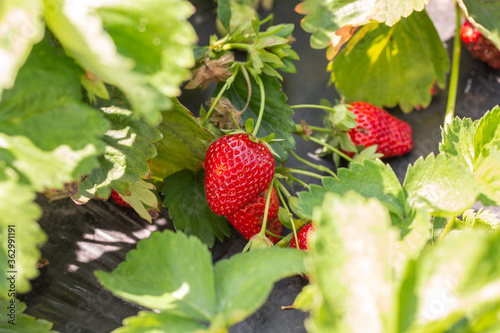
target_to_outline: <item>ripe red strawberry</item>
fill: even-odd
[[[472,26],[470,22],[466,21],[461,25],[460,35],[468,50],[472,56],[486,63],[490,66],[496,69],[500,69],[500,52],[491,41],[484,37],[478,29]]]
[[[299,243],[299,247],[301,250],[305,250],[309,249],[307,244],[310,233],[316,229],[314,225],[311,223],[304,225],[298,232],[297,235],[297,239]],[[290,243],[290,247],[294,248],[298,248],[294,237]]]
[[[113,189],[112,189],[111,193],[111,197],[112,197],[116,204],[123,207],[132,208],[132,206],[123,200],[119,194]]]
[[[400,156],[408,152],[413,148],[412,130],[409,124],[391,115],[386,111],[382,109],[365,102],[355,102],[350,104],[350,110],[357,116],[356,119],[358,126],[350,130],[349,134],[352,140],[355,145],[363,145],[367,147],[378,144],[377,153],[383,154],[383,157]]]
[[[253,236],[258,233],[261,229],[265,211],[265,207],[268,191],[267,189],[251,201],[243,206],[243,207],[227,217],[230,223],[248,240]],[[282,229],[282,225],[278,218],[279,200],[275,190],[273,187],[271,194],[269,209],[267,220],[266,229],[272,233],[277,235],[281,235]],[[279,240],[274,237],[268,237],[274,244]]]
[[[244,134],[225,135],[213,143],[208,149],[205,160],[205,190],[208,203],[211,209],[217,214],[225,216],[233,213],[267,189],[274,175],[275,166],[274,159],[270,151],[264,144],[251,141],[248,135]]]

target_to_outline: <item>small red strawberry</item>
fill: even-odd
[[[225,216],[230,215],[252,200],[268,187],[274,175],[275,167],[274,159],[270,151],[264,144],[253,142],[247,134],[236,134],[234,135],[225,135],[210,145],[205,160],[205,190],[208,203],[211,209],[217,214]]]
[[[470,22],[467,21],[462,24],[460,32],[461,39],[465,44],[468,50],[472,56],[486,63],[490,66],[496,69],[500,69],[500,52],[491,41],[484,37],[478,29],[472,26]]]
[[[349,131],[350,138],[356,146],[362,144],[365,148],[376,144],[378,145],[377,152],[383,154],[383,157],[399,156],[408,152],[413,148],[412,129],[408,123],[391,115],[386,111],[382,109],[365,102],[354,102],[349,104],[349,108],[356,116],[357,126]]]
[[[299,243],[299,248],[302,250],[307,250],[308,248],[308,238],[311,232],[315,230],[317,228],[311,223],[304,225],[298,232],[297,235],[297,239]],[[297,248],[296,242],[294,238],[292,238],[292,240],[290,244],[290,247],[295,248]]]
[[[131,208],[132,208],[132,206],[123,200],[121,196],[113,189],[111,191],[111,196],[117,205],[124,207]]]
[[[266,190],[256,197],[233,214],[227,216],[230,223],[248,240],[253,236],[257,234],[261,229],[265,211],[265,207],[268,190]],[[277,194],[273,187],[271,194],[268,216],[267,220],[266,229],[270,232],[277,235],[281,235],[282,229],[282,225],[278,217],[279,201]],[[274,244],[279,240],[274,237],[268,237]]]

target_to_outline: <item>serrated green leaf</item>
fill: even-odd
[[[0,276],[0,298],[9,295],[11,287],[11,282],[7,279],[11,274],[15,274],[15,284],[14,293],[22,293],[30,291],[30,285],[29,280],[38,276],[39,272],[36,265],[41,255],[38,246],[42,244],[46,241],[47,237],[40,227],[35,221],[40,217],[42,213],[40,208],[33,201],[35,198],[35,193],[29,186],[18,183],[18,175],[11,169],[7,167],[0,161],[0,212],[0,236],[4,241],[0,243],[0,271],[2,272]]]
[[[139,115],[144,116],[149,123],[156,125],[161,121],[160,110],[169,109],[172,105],[170,98],[180,94],[179,84],[190,77],[189,68],[194,65],[192,47],[196,39],[196,34],[187,19],[193,13],[194,7],[186,0],[150,0],[138,2],[127,0],[114,1],[110,0],[97,3],[80,2],[76,5],[69,5],[69,0],[45,0],[46,9],[45,18],[48,26],[62,44],[69,55],[73,57],[85,70],[101,79],[105,82],[119,87],[126,95]]]
[[[321,293],[313,307],[310,319],[306,319],[306,328],[311,332],[389,332],[393,292],[393,277],[390,272],[390,264],[388,260],[393,254],[393,245],[397,238],[397,230],[392,227],[388,211],[379,201],[373,198],[367,199],[356,193],[350,192],[343,197],[328,193],[321,207],[314,211],[313,221],[318,229],[309,240],[310,259],[311,267],[310,274],[312,283],[317,284]]]
[[[480,120],[476,121],[477,123],[477,128],[474,137],[474,145],[475,159],[478,159],[481,151],[494,141],[500,140],[500,107],[496,105],[493,109],[485,113]]]
[[[171,231],[154,232],[149,239],[141,240],[137,245],[137,250],[132,250],[127,254],[126,261],[121,263],[111,274],[100,270],[95,273],[100,282],[108,289],[118,296],[137,303],[152,309],[165,310],[172,314],[208,322],[213,318],[216,308],[216,299],[211,254],[203,244],[196,238],[187,236],[181,233],[175,233]]]
[[[500,224],[500,218],[498,218],[496,214],[492,213],[488,210],[483,210],[475,211],[472,209],[467,209],[462,215],[462,220],[457,220],[454,225],[456,225],[458,229],[475,228],[484,228],[487,230],[494,230],[498,228]]]
[[[399,1],[395,0],[380,0],[376,1],[364,0],[336,1],[318,0],[305,0],[295,8],[298,13],[306,15],[301,22],[303,29],[308,32],[312,33],[310,42],[312,47],[320,49],[328,47],[327,55],[329,59],[333,58],[340,48],[351,36],[354,31],[353,27],[363,26],[371,21],[383,22],[390,26],[396,23],[403,17],[408,17],[414,10],[419,11],[423,10],[428,1],[426,0]]]
[[[455,158],[440,154],[436,158],[433,154],[429,154],[425,160],[421,157],[414,164],[409,166],[406,175],[403,186],[408,195],[408,203],[414,207],[426,207],[433,215],[440,216],[456,216],[472,206],[479,194],[477,182],[472,172]]]
[[[188,234],[197,236],[199,238],[210,247],[214,246],[215,237],[222,241],[225,236],[229,236],[230,232],[229,225],[225,218],[214,213],[210,208],[207,201],[204,186],[204,170],[194,172],[187,170],[183,170],[171,175],[164,180],[165,185],[162,193],[165,197],[163,202],[163,206],[168,208],[176,230],[181,230]]]
[[[475,151],[474,144],[474,138],[477,128],[478,122],[474,122],[469,118],[462,119],[458,117],[455,117],[450,124],[447,125],[442,131],[442,140],[439,146],[440,152],[448,154],[457,157],[457,159],[472,170],[474,170]]]
[[[481,193],[480,200],[487,205],[498,205],[500,202],[500,139],[493,141],[481,150],[479,157],[475,160],[475,175],[478,180]]]
[[[446,74],[449,68],[449,60],[445,49],[432,22],[425,11],[414,13],[407,18],[403,19],[391,27],[384,24],[371,23],[360,28],[342,51],[332,61],[329,65],[329,69],[332,73],[331,81],[335,83],[338,92],[345,97],[347,102],[362,100],[383,107],[394,107],[399,105],[404,112],[409,112],[415,107],[427,107],[432,99],[430,88],[437,82],[442,89],[446,82]]]
[[[113,333],[155,333],[159,332],[178,333],[195,333],[202,332],[207,328],[204,325],[192,319],[174,315],[167,312],[162,312],[158,313],[141,311],[137,316],[127,318],[122,322],[125,325],[113,331]]]
[[[70,58],[59,54],[44,41],[36,45],[26,63],[19,72],[13,89],[5,91],[0,107],[0,160],[4,160],[21,175],[21,181],[30,184],[35,191],[42,191],[47,188],[61,188],[63,184],[78,179],[82,173],[87,173],[97,166],[96,157],[104,151],[104,146],[99,137],[110,127],[101,113],[81,102],[82,95],[79,77],[82,73]]]
[[[102,108],[103,114],[112,126],[101,138],[106,145],[105,152],[98,159],[100,165],[91,172],[77,187],[71,194],[72,199],[83,204],[95,196],[100,198],[107,199],[111,192],[111,186],[123,194],[130,192],[130,184],[134,184],[140,181],[142,176],[148,175],[149,169],[147,161],[156,155],[155,142],[161,140],[161,134],[158,128],[154,128],[142,121],[134,120],[130,110],[114,107]]]
[[[497,1],[477,0],[458,0],[457,2],[466,15],[467,19],[475,24],[475,25],[484,36],[488,39],[498,48],[500,48],[500,29],[497,22],[500,20],[500,5]]]
[[[162,135],[162,140],[155,142],[155,144],[158,154],[151,162],[151,175],[153,179],[158,179],[162,180],[166,177],[174,173],[184,169],[195,171],[201,169],[201,164],[204,160],[207,148],[207,142],[213,140],[214,136],[208,131],[200,126],[189,111],[174,98],[174,109],[162,113],[163,119],[158,128]]]
[[[338,173],[338,179],[326,176],[323,180],[323,188],[311,185],[310,192],[299,192],[299,210],[308,217],[312,217],[313,208],[322,204],[325,193],[330,192],[342,195],[349,191],[355,191],[367,198],[375,197],[385,204],[391,213],[401,218],[407,213],[407,208],[404,191],[396,175],[390,166],[379,160],[372,161],[367,160],[362,163],[351,163],[349,169],[343,168],[339,168]]]
[[[260,75],[265,89],[265,103],[264,112],[257,136],[262,138],[274,133],[276,134],[275,138],[284,140],[270,144],[280,157],[277,161],[284,162],[287,160],[288,155],[287,151],[295,147],[295,141],[292,134],[295,130],[295,124],[291,118],[294,112],[286,103],[287,97],[281,90],[281,85],[276,77],[271,77],[267,75]],[[243,110],[248,98],[248,86],[247,82],[242,74],[238,74],[233,84],[224,94],[231,102],[236,109]],[[259,87],[253,77],[250,77],[251,83],[251,96],[249,106],[242,115],[243,122],[250,117],[257,120],[261,103],[261,99]],[[219,85],[217,91],[223,86]]]
[[[2,310],[2,317],[0,321],[0,331],[4,333],[12,333],[16,332],[29,333],[39,333],[52,332],[52,323],[42,319],[36,319],[33,317],[23,313],[26,309],[26,305],[17,299],[6,299],[0,298],[0,307]],[[13,312],[14,318],[13,318],[8,315],[12,313],[9,307],[13,307],[16,310]],[[11,304],[11,300],[15,302]],[[8,322],[12,319],[12,323]]]
[[[27,59],[33,46],[43,38],[44,32],[44,24],[41,19],[43,15],[43,8],[41,0],[3,0],[0,9],[0,64],[2,64],[0,71],[0,102],[2,99],[2,93],[4,89],[9,89],[13,87],[18,72]]]
[[[288,276],[300,273],[304,271],[304,259],[306,255],[303,251],[285,248],[278,248],[272,247],[233,255],[230,259],[221,260],[217,262],[214,268],[215,278],[215,285],[217,293],[218,305],[218,312],[223,313],[226,322],[228,326],[232,325],[243,320],[260,307],[266,300],[275,282]]]
[[[130,184],[129,190],[131,195],[123,195],[118,192],[122,199],[130,205],[137,212],[139,216],[151,223],[152,221],[152,217],[157,217],[160,210],[158,199],[154,192],[155,186],[141,179],[138,183]]]

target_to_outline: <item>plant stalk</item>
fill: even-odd
[[[258,118],[253,131],[252,130],[252,134],[255,138],[257,136],[258,130],[260,126],[263,116],[265,104],[265,89],[262,81],[259,75],[256,75],[255,78],[260,89],[261,101]]]
[[[311,136],[310,136],[306,138],[321,145],[331,150],[339,155],[345,159],[349,162],[353,162],[353,159],[348,156],[342,152],[338,149],[330,145],[315,138]]]
[[[290,150],[290,152],[296,159],[305,164],[317,170],[322,172],[326,172],[333,176],[334,178],[338,178],[336,174],[333,171],[326,167],[322,165],[317,165],[311,162],[306,160],[303,158],[299,156],[292,150]]]
[[[449,124],[451,124],[454,114],[458,84],[459,73],[460,65],[461,43],[460,33],[461,21],[461,10],[458,4],[456,4],[456,28],[453,46],[452,66],[450,78],[448,98],[445,117],[444,122],[444,130],[446,131]]]
[[[452,216],[448,221],[443,231],[439,237],[438,242],[438,243],[442,241],[451,230],[456,219],[456,216]]]

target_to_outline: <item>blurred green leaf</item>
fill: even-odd
[[[458,0],[457,2],[466,15],[467,20],[471,21],[487,39],[488,39],[498,48],[500,48],[500,29],[497,22],[500,20],[500,3],[495,1],[481,0]]]
[[[7,322],[12,319],[9,317],[10,311],[9,306],[12,306],[9,299],[0,298],[0,307],[2,310],[2,320],[0,320],[0,331],[7,333],[21,332],[22,333],[39,333],[52,332],[52,323],[42,319],[36,319],[33,317],[23,313],[26,309],[26,304],[21,302],[16,298],[13,305],[15,309],[14,314],[14,324]]]
[[[3,0],[0,9],[0,64],[2,64],[0,71],[0,102],[2,99],[2,93],[4,89],[9,89],[13,87],[18,72],[28,57],[34,45],[42,39],[44,34],[44,24],[41,19],[43,14],[43,2],[40,0]]]
[[[180,94],[179,84],[190,77],[190,68],[195,64],[192,48],[197,36],[187,19],[194,11],[193,6],[186,0],[149,0],[138,2],[129,0],[105,1],[99,3],[79,2],[70,6],[68,0],[46,0],[45,18],[48,26],[61,43],[69,55],[74,58],[86,71],[107,83],[115,85],[121,89],[130,101],[138,115],[144,116],[148,123],[156,126],[161,120],[160,111],[173,107],[170,98]]]
[[[404,112],[408,112],[417,107],[428,107],[432,97],[430,89],[437,82],[440,88],[444,88],[449,67],[449,60],[445,49],[432,22],[425,11],[415,13],[390,27],[382,23],[371,23],[361,27],[347,45],[329,65],[329,69],[332,73],[331,81],[335,83],[338,92],[345,97],[347,102],[362,100],[381,107],[394,107],[399,105]]]
[[[155,333],[159,332],[180,333],[197,333],[204,332],[207,327],[195,320],[171,314],[167,312],[162,312],[156,313],[152,312],[140,311],[137,316],[127,318],[122,322],[125,325],[113,331],[113,333]]]

